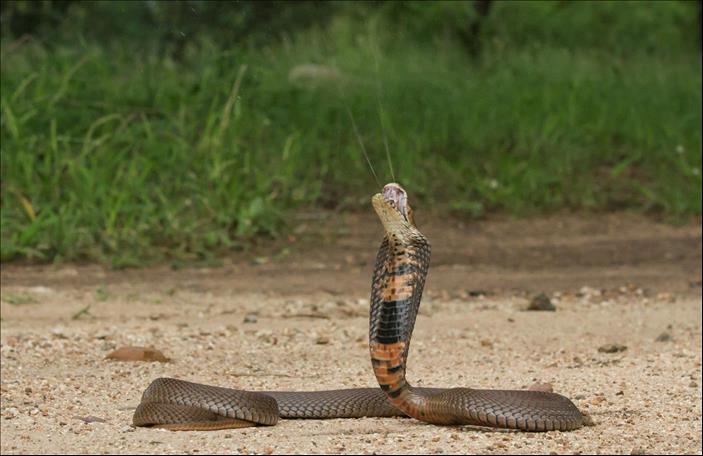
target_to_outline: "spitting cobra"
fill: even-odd
[[[405,189],[392,182],[372,198],[372,204],[385,230],[385,235],[377,254],[371,289],[369,342],[372,367],[380,387],[310,392],[253,392],[198,384],[171,378],[161,378],[153,381],[145,391],[133,417],[135,426],[154,426],[175,430],[210,430],[275,424],[279,418],[339,418],[408,416],[428,423],[446,425],[474,425],[535,431],[572,430],[583,426],[583,415],[569,399],[559,394],[538,391],[484,390],[465,388],[414,388],[406,381],[406,366],[410,342],[429,266],[430,244],[416,227]]]

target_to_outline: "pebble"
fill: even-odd
[[[99,417],[98,417],[90,415],[84,417],[78,416],[73,417],[86,423],[104,423],[108,422],[104,419]]]
[[[322,335],[320,336],[318,336],[316,340],[316,344],[321,345],[325,345],[330,343],[330,339],[328,336]]]
[[[255,323],[258,321],[258,317],[257,314],[253,313],[248,313],[244,318],[243,322],[246,323]]]
[[[533,298],[527,308],[528,311],[555,311],[556,307],[547,296],[545,293],[541,293]]]
[[[110,338],[111,338],[111,334],[105,331],[101,331],[101,332],[96,333],[94,337],[98,340],[104,340]]]
[[[66,330],[62,327],[53,327],[50,332],[53,336],[60,339],[66,339],[67,337],[65,334]]]
[[[145,347],[125,346],[117,349],[107,355],[104,359],[111,359],[117,361],[135,361],[158,362],[166,362],[171,361],[162,352],[156,349]]]
[[[27,288],[29,291],[34,293],[43,294],[53,294],[54,290],[48,287],[40,286],[35,286]]]
[[[528,390],[531,391],[549,392],[553,392],[553,385],[550,383],[535,383],[529,387]]]
[[[626,350],[627,350],[627,346],[617,343],[613,343],[611,344],[605,344],[598,348],[598,352],[607,353],[613,353],[622,352]]]
[[[664,342],[671,341],[672,338],[671,335],[667,332],[666,331],[659,334],[655,340],[658,342]]]

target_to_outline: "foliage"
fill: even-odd
[[[478,59],[466,52],[460,30],[477,17],[468,3],[290,4],[244,2],[229,10],[218,2],[83,2],[66,6],[62,18],[35,28],[30,38],[3,30],[0,140],[2,176],[2,259],[95,259],[121,266],[170,257],[199,259],[224,249],[243,248],[254,238],[282,234],[287,213],[302,205],[368,210],[368,197],[377,190],[358,143],[361,138],[382,182],[394,179],[406,185],[419,208],[477,216],[491,210],[520,214],[561,209],[596,210],[627,208],[681,216],[701,213],[701,67],[696,41],[696,5],[683,2],[642,3],[596,2],[497,2],[482,28],[483,50]],[[30,7],[20,2],[3,10],[3,17]],[[307,70],[307,79],[293,79],[294,70]],[[246,29],[246,21],[272,25]],[[51,12],[53,2],[38,2]],[[356,136],[350,112],[362,138]]]

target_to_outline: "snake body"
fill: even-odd
[[[384,227],[386,233],[378,252],[372,281],[369,344],[373,370],[380,387],[309,392],[252,392],[198,384],[170,378],[158,378],[146,389],[133,417],[135,426],[157,426],[177,430],[209,430],[275,424],[279,418],[335,418],[408,416],[433,424],[464,424],[537,431],[577,429],[583,425],[583,415],[567,397],[549,392],[501,390],[480,390],[465,388],[414,388],[406,380],[406,366],[410,340],[419,308],[426,276],[429,269],[430,249],[428,241],[416,227],[405,190],[396,183],[385,185],[383,192],[373,196],[372,204]]]

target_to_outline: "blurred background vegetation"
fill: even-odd
[[[227,250],[244,248],[254,239],[281,235],[289,228],[288,217],[299,207],[369,211],[369,196],[379,189],[359,148],[362,140],[382,183],[395,179],[405,186],[422,212],[472,217],[494,212],[522,215],[562,210],[596,211],[624,209],[655,213],[669,220],[683,220],[701,213],[701,91],[700,2],[566,2],[319,2],[3,1],[2,5],[1,210],[2,260],[94,260],[122,267],[170,258],[203,259]]]

